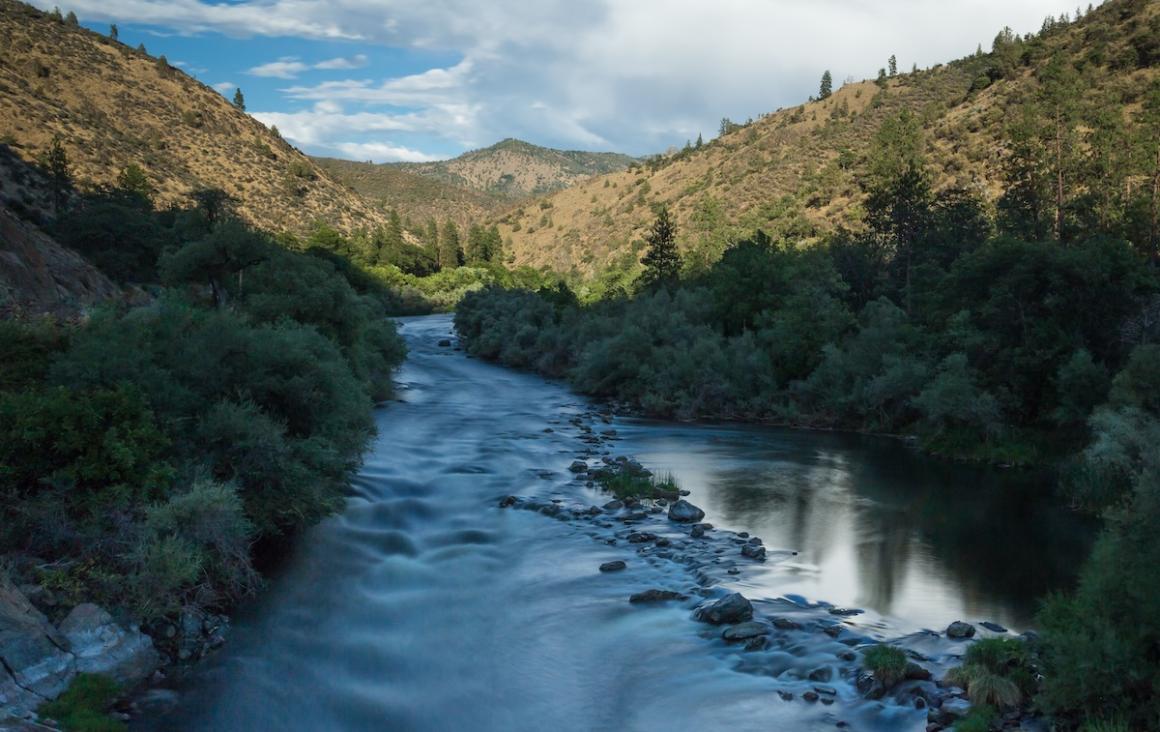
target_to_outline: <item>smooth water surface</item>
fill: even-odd
[[[401,320],[412,353],[399,374],[400,400],[377,413],[378,432],[345,511],[307,532],[261,598],[241,611],[226,647],[180,684],[177,707],[138,726],[158,730],[831,730],[842,720],[854,729],[923,730],[926,716],[910,707],[863,703],[841,675],[851,671],[836,659],[845,648],[823,633],[802,634],[766,652],[744,654],[720,640],[718,630],[690,619],[699,595],[736,589],[781,609],[797,607],[773,599],[787,593],[868,610],[847,623],[861,634],[892,638],[961,618],[1026,626],[1037,594],[1068,582],[1086,546],[1072,520],[1042,500],[1018,500],[1016,479],[931,463],[895,442],[837,435],[739,427],[669,425],[630,420],[613,421],[619,439],[597,449],[635,455],[656,472],[671,471],[716,526],[760,535],[772,552],[766,564],[747,563],[731,576],[732,555],[669,561],[610,540],[613,524],[556,521],[533,511],[499,509],[498,500],[509,494],[599,505],[608,499],[574,481],[567,468],[586,448],[572,419],[590,414],[591,405],[558,384],[475,361],[436,343],[451,332],[449,315]],[[805,675],[819,664],[834,664],[837,704],[783,702],[776,691],[809,689]],[[648,606],[629,605],[628,595],[652,586],[687,592],[690,601]],[[627,571],[602,575],[596,566],[615,558],[629,561]],[[685,534],[673,533],[675,547],[690,545]]]

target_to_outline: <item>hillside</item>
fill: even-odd
[[[312,161],[330,177],[384,211],[397,210],[404,219],[410,219],[413,226],[419,226],[429,219],[451,220],[464,229],[509,205],[507,198],[471,189],[432,177],[408,171],[394,165],[315,157]]]
[[[427,163],[407,163],[391,164],[399,169],[429,177],[446,183],[487,193],[501,198],[514,199],[561,190],[589,177],[623,170],[635,161],[629,156],[616,153],[595,153],[580,151],[564,151],[541,147],[519,140],[509,138],[489,147],[469,152],[451,160]]]
[[[609,266],[632,267],[643,248],[641,237],[660,204],[669,206],[678,223],[680,243],[686,254],[705,261],[716,259],[729,241],[760,227],[772,234],[807,240],[838,226],[860,227],[871,142],[884,121],[907,109],[920,119],[934,189],[962,188],[993,204],[1000,193],[1007,153],[1006,132],[1038,89],[1036,75],[1056,51],[1063,53],[1082,77],[1082,109],[1119,108],[1128,119],[1155,74],[1160,47],[1160,4],[1143,0],[1112,0],[1077,22],[1061,24],[1015,42],[997,42],[994,52],[882,80],[846,84],[829,98],[778,111],[734,129],[705,145],[583,182],[523,206],[497,221],[516,263],[588,276]]]
[[[193,190],[219,187],[237,199],[239,213],[252,223],[271,230],[305,231],[320,219],[346,231],[386,218],[344,187],[330,180],[307,158],[272,131],[225,100],[221,95],[161,60],[12,0],[0,0],[0,141],[27,162],[35,162],[59,135],[79,189],[113,184],[124,167],[135,164],[145,170],[159,204],[185,203]],[[27,208],[47,210],[45,201],[14,178],[20,175],[6,168],[0,174],[0,195]]]

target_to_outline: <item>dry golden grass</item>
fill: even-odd
[[[134,163],[147,171],[159,204],[186,203],[191,190],[210,187],[223,189],[238,200],[241,215],[253,223],[271,230],[307,231],[317,221],[326,221],[343,230],[375,225],[385,219],[384,212],[327,177],[306,157],[253,118],[240,111],[212,89],[149,56],[80,27],[69,26],[14,0],[0,0],[0,139],[26,161],[35,161],[57,135],[61,138],[79,187],[113,184],[122,168]],[[4,196],[35,199],[9,181],[0,181]]]

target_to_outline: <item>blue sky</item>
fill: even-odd
[[[650,154],[715,131],[722,116],[738,120],[800,103],[815,92],[823,69],[831,69],[836,85],[848,78],[872,78],[894,53],[902,70],[968,55],[981,42],[985,48],[1004,24],[1022,32],[1038,30],[1045,15],[1076,11],[1060,0],[699,0],[165,0],[65,0],[60,9],[75,11],[84,25],[103,33],[115,21],[123,42],[144,45],[229,96],[242,87],[249,112],[310,153],[380,162],[442,159],[513,136],[551,147]],[[56,2],[34,1],[42,9]]]

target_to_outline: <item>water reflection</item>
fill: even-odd
[[[727,426],[676,426],[641,421],[626,429],[623,449],[639,456],[644,463],[673,473],[715,524],[761,536],[769,548],[798,551],[797,556],[771,566],[761,575],[759,589],[773,595],[788,594],[870,609],[906,624],[935,627],[959,617],[976,620],[992,619],[1018,629],[1031,626],[1038,600],[1049,591],[1068,588],[1091,543],[1092,523],[1062,508],[1044,477],[1009,471],[979,469],[925,458],[896,441],[852,435]]]

